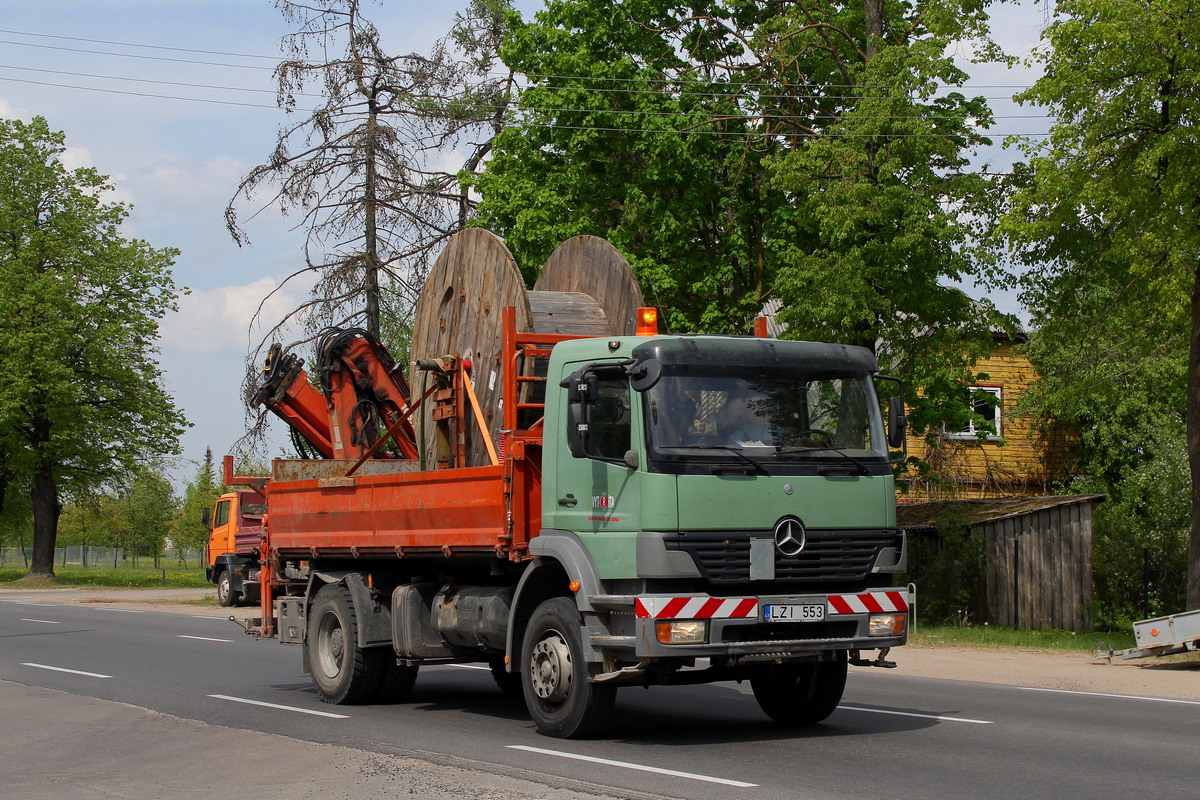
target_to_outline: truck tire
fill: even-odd
[[[539,605],[531,617],[523,641],[520,670],[526,705],[539,733],[559,738],[581,738],[597,731],[607,719],[615,702],[616,686],[588,682],[589,668],[583,656],[581,617],[574,603],[567,598],[552,598]]]
[[[394,655],[389,653],[385,658],[385,673],[378,697],[381,703],[401,703],[407,698],[413,688],[418,675],[419,667],[396,664]],[[384,648],[385,653],[388,648]]]
[[[353,704],[367,702],[378,697],[387,677],[388,659],[392,655],[387,648],[363,648],[358,645],[356,616],[350,592],[343,583],[329,583],[318,591],[309,614],[307,635],[312,679],[320,697],[325,702],[335,704]]]
[[[769,673],[753,677],[750,682],[756,700],[764,712],[775,722],[790,726],[810,725],[824,720],[837,708],[845,687],[848,666],[846,651],[840,651],[834,661],[828,661],[778,665]]]
[[[241,599],[241,593],[237,592],[232,589],[230,572],[228,569],[221,569],[218,574],[216,582],[217,592],[217,599],[220,606],[225,607],[237,606]]]
[[[494,681],[499,689],[508,697],[523,697],[522,677],[520,672],[508,672],[503,656],[496,655],[489,658],[489,668]]]

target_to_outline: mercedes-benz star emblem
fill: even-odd
[[[798,555],[803,551],[806,541],[806,533],[803,524],[797,519],[793,517],[785,517],[778,522],[774,529],[774,540],[777,550],[786,557],[793,557]]]

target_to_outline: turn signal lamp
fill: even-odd
[[[657,309],[653,307],[640,307],[637,311],[637,321],[636,336],[648,336],[657,335],[658,331],[658,318]]]

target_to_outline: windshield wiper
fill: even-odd
[[[781,454],[790,453],[821,451],[826,451],[835,453],[853,464],[856,468],[856,473],[865,476],[872,474],[870,469],[866,464],[842,450],[834,447],[796,446],[776,446],[775,450],[777,455]],[[826,474],[824,470],[820,470],[821,474]]]
[[[762,463],[748,456],[738,447],[727,445],[680,445],[676,446],[665,446],[658,448],[664,450],[717,450],[731,453],[745,462],[758,474],[767,475],[771,474]],[[721,466],[714,466],[712,473],[717,474]]]

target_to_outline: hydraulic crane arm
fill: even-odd
[[[365,331],[358,329],[328,329],[318,339],[318,374],[320,389],[315,387],[303,367],[304,361],[275,343],[269,350],[257,388],[250,400],[252,407],[263,405],[286,422],[325,458],[354,459],[362,457],[378,440],[381,434],[409,411],[409,386],[385,347]],[[373,455],[377,458],[417,458],[416,434],[410,419],[404,421],[393,434],[395,445],[378,448]]]

